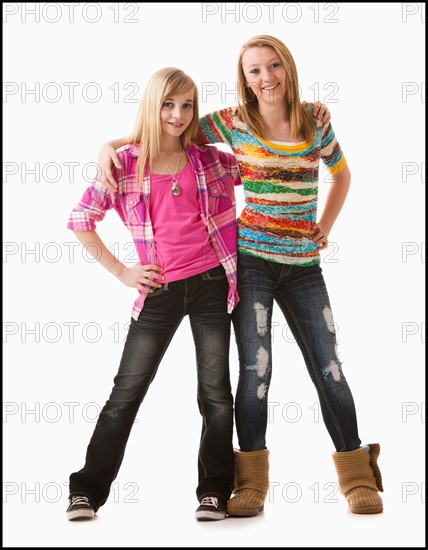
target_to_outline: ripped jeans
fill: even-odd
[[[268,412],[268,393],[272,373],[271,332],[273,299],[280,307],[302,353],[310,376],[318,393],[323,419],[337,451],[349,451],[358,448],[361,442],[358,436],[356,413],[352,395],[343,373],[336,349],[336,336],[329,299],[320,265],[302,267],[282,264],[239,253],[238,278],[239,303],[233,314],[233,324],[239,353],[240,371],[235,407],[236,426],[241,451],[247,452],[265,449]]]

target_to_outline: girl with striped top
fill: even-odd
[[[380,450],[379,444],[360,446],[354,402],[337,353],[335,328],[329,299],[320,264],[320,251],[327,247],[329,234],[345,200],[350,184],[350,170],[331,125],[315,119],[310,108],[300,103],[297,70],[291,54],[283,42],[274,37],[261,35],[250,39],[241,49],[238,64],[239,105],[202,117],[199,126],[199,141],[206,143],[225,142],[233,149],[240,168],[246,204],[237,222],[239,304],[232,316],[240,360],[240,373],[236,397],[235,414],[240,451],[235,451],[235,495],[227,504],[227,514],[237,516],[255,515],[262,510],[269,486],[269,452],[266,447],[266,433],[268,413],[268,393],[272,374],[271,333],[272,308],[275,301],[281,309],[305,360],[308,371],[318,393],[324,422],[336,449],[333,455],[341,489],[353,513],[379,513],[384,509],[378,492],[383,490],[377,460]],[[321,159],[332,175],[332,182],[323,212],[317,216],[318,174]],[[105,145],[100,155],[100,164],[108,172],[111,159],[117,161],[111,145],[120,146],[122,139]]]

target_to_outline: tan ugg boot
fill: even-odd
[[[347,500],[350,512],[361,514],[370,514],[381,513],[383,510],[382,500],[377,491],[383,492],[381,473],[377,464],[377,459],[380,452],[380,448],[379,444],[369,444],[369,453],[364,447],[348,452],[337,452],[333,453],[333,457],[339,480],[339,484],[340,490]]]
[[[269,487],[269,450],[260,450],[262,451],[246,452],[235,451],[235,479],[234,494],[231,499],[227,502],[227,513],[231,516],[254,516],[264,509],[264,503]]]

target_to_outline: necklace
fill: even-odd
[[[177,196],[181,194],[181,187],[178,185],[176,176],[182,150],[182,146],[180,144],[180,149],[177,160],[174,173],[171,172],[160,151],[159,152],[160,157],[172,178],[171,181],[172,185],[171,189],[173,196]]]

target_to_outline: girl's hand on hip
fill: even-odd
[[[317,246],[319,251],[320,250],[324,250],[328,245],[328,232],[324,230],[324,229],[320,224],[316,223],[314,226],[315,231],[316,229],[316,234],[314,235],[313,240]]]
[[[118,277],[121,282],[127,286],[149,293],[153,292],[152,290],[147,288],[147,286],[156,288],[160,288],[162,286],[153,279],[164,280],[165,276],[158,274],[164,269],[156,265],[149,264],[144,266],[137,264],[130,268],[125,266],[119,274]]]

